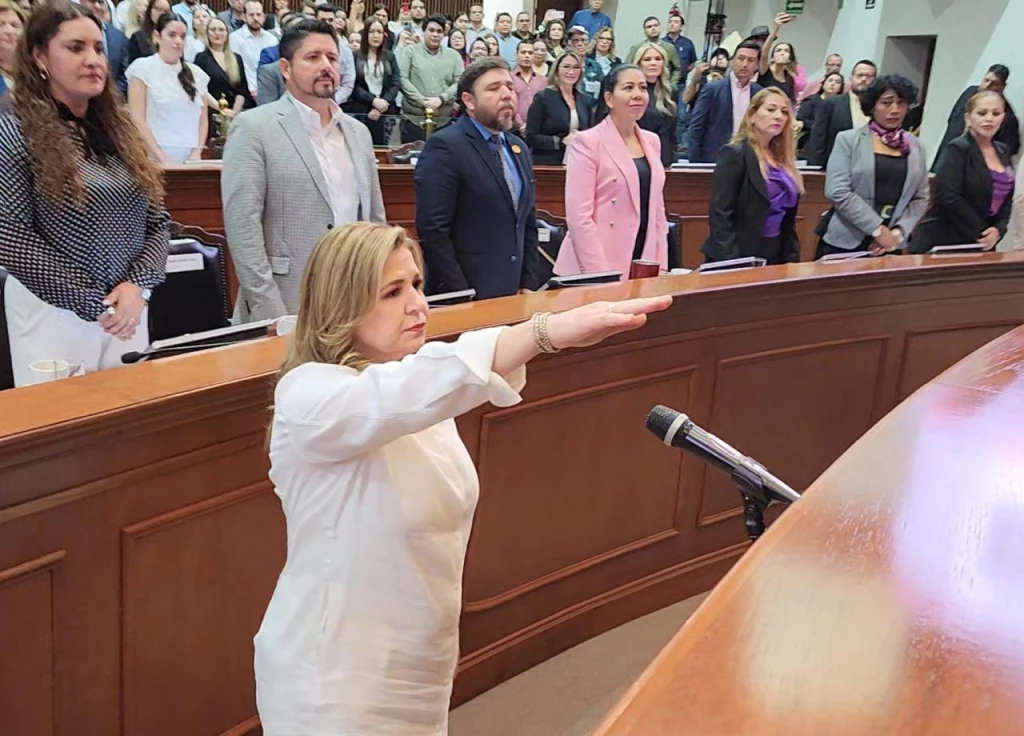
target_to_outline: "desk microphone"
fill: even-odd
[[[790,504],[800,499],[800,494],[773,475],[757,462],[741,453],[727,443],[693,423],[686,415],[668,407],[658,405],[651,410],[646,419],[646,428],[667,445],[693,453],[710,464],[732,475],[739,469],[759,478],[768,497],[763,502],[774,500]]]
[[[126,353],[121,356],[121,362],[124,364],[133,364],[152,357],[196,352],[210,348],[224,347],[238,345],[241,341],[231,341],[227,342],[200,344],[190,344],[154,349],[148,349],[141,351],[131,351]]]

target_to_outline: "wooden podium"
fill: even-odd
[[[597,736],[670,736],[700,734],[873,736],[880,733],[907,736],[1015,735],[1024,733],[1024,396],[1024,329],[1015,330],[976,352],[910,397],[859,440],[779,519],[728,574],[598,729]]]

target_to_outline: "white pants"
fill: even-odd
[[[126,342],[106,334],[97,322],[86,322],[70,311],[53,306],[38,298],[9,274],[4,284],[4,305],[9,335],[15,386],[25,386],[34,382],[30,364],[42,360],[66,360],[87,372],[102,370],[122,365],[120,358],[125,352],[145,350],[149,343],[147,311],[143,311],[135,336]]]

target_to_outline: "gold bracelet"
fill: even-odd
[[[548,333],[548,320],[551,316],[551,312],[538,312],[533,315],[531,322],[534,340],[538,348],[545,353],[555,353],[559,351],[553,344]]]

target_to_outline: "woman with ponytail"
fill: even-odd
[[[128,101],[131,114],[154,158],[161,163],[179,163],[189,160],[200,160],[206,140],[209,126],[205,108],[209,77],[203,70],[183,60],[188,27],[177,16],[167,13],[160,17],[155,27],[157,54],[135,60],[125,72],[129,81]]]
[[[100,22],[84,7],[64,0],[51,0],[35,9],[16,51],[13,88],[0,112],[0,266],[8,272],[3,292],[15,385],[31,383],[33,361],[64,359],[88,372],[118,366],[122,354],[148,346],[146,307],[151,290],[163,281],[169,236],[161,172],[148,155],[146,146],[124,107],[109,74]]]

